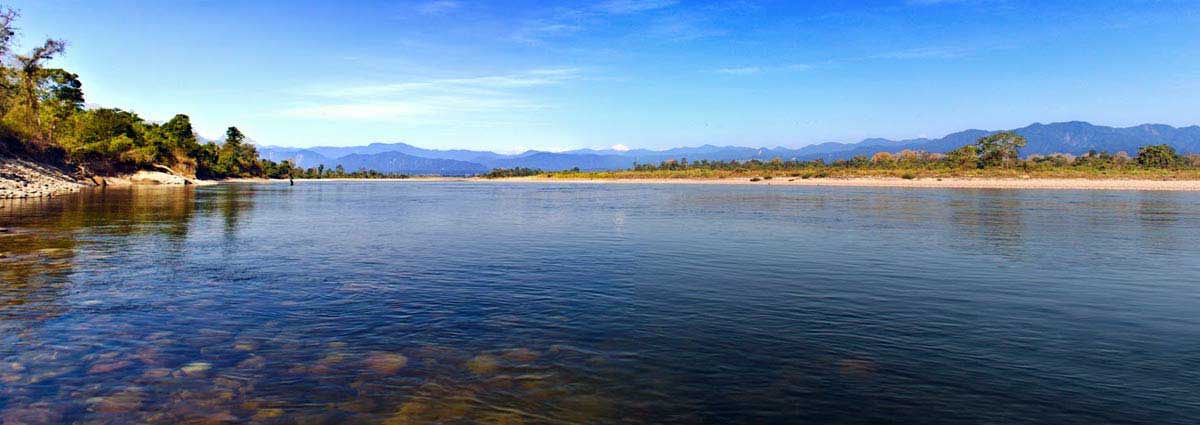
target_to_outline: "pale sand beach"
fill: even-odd
[[[925,178],[913,179],[891,178],[832,178],[806,179],[787,177],[777,177],[769,180],[753,181],[747,178],[703,179],[555,179],[539,177],[517,177],[494,179],[472,179],[479,181],[502,182],[609,184],[713,184],[736,185],[877,187],[975,189],[1039,189],[1106,190],[1175,191],[1200,191],[1200,180],[1145,180],[1119,179],[1007,178]]]
[[[297,178],[293,180],[296,182],[437,182],[464,181],[479,180],[475,178],[457,177],[410,177],[408,178],[331,178],[319,179]],[[246,178],[232,178],[218,181],[224,183],[288,183],[288,179],[247,178]]]

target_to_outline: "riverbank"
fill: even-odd
[[[72,193],[86,187],[100,186],[123,187],[139,185],[217,185],[216,181],[194,179],[159,171],[140,171],[130,174],[107,177],[95,176],[81,179],[71,175],[70,171],[26,159],[2,155],[0,159],[0,199],[13,199],[51,197]]]
[[[89,185],[89,183],[78,180],[57,168],[37,163],[33,161],[11,157],[0,156],[0,199],[31,198],[60,195],[74,192]]]
[[[901,178],[874,177],[838,178],[819,178],[777,177],[769,179],[745,178],[704,179],[700,178],[615,178],[599,179],[567,178],[535,176],[473,180],[497,182],[562,183],[598,184],[711,184],[734,185],[788,186],[894,187],[901,188],[996,189],[1062,189],[1085,190],[1186,191],[1200,191],[1200,180],[1104,179],[1052,178],[968,178],[958,177],[905,179]]]
[[[427,176],[425,177],[389,178],[329,178],[319,179],[297,178],[292,180],[298,182],[436,182],[467,181],[480,180],[476,178],[462,177],[447,177]],[[220,180],[221,183],[267,183],[271,182],[278,183],[288,183],[289,179],[246,178],[233,178],[229,179]]]

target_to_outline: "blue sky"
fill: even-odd
[[[1122,126],[1149,122],[1183,125],[1200,124],[1200,2],[1159,0],[1087,1],[950,0],[836,1],[755,0],[712,2],[677,0],[487,1],[464,0],[323,2],[235,1],[16,1],[25,48],[48,35],[69,40],[68,53],[55,64],[81,74],[89,104],[134,110],[149,120],[164,120],[177,113],[188,113],[203,136],[215,138],[234,124],[260,144],[292,146],[347,145],[401,141],[428,148],[465,148],[504,151],[620,146],[654,148],[705,144],[794,147],[828,141],[936,136],[967,128],[1001,129],[1041,122],[1076,120]]]

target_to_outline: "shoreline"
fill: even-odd
[[[320,179],[298,178],[293,180],[297,182],[405,182],[440,182],[463,181],[471,181],[477,179],[472,177],[448,177],[429,176],[425,177],[391,178],[328,178]],[[230,179],[215,180],[214,182],[218,183],[287,183],[290,179],[248,178],[232,178]]]
[[[1158,180],[1136,179],[1032,178],[970,178],[956,177],[908,179],[881,177],[825,178],[806,179],[787,177],[777,177],[769,180],[751,181],[749,177],[717,179],[674,178],[584,179],[532,177],[510,177],[508,178],[486,179],[478,178],[473,180],[498,182],[548,183],[601,184],[696,184],[729,185],[790,186],[919,188],[965,189],[1060,190],[1112,190],[1135,191],[1200,191],[1200,180]]]
[[[782,177],[752,181],[750,177],[718,178],[551,178],[540,176],[494,178],[472,177],[441,177],[429,176],[404,178],[352,178],[294,179],[300,183],[349,182],[406,182],[421,183],[436,182],[491,183],[592,184],[711,185],[904,188],[921,189],[986,189],[1009,190],[1079,190],[1200,192],[1200,180],[1183,180],[1053,178],[954,177],[906,179],[895,177],[802,178]],[[13,184],[0,188],[0,199],[16,200],[67,195],[87,188],[166,187],[203,186],[222,184],[288,184],[288,179],[242,178],[215,180],[196,180],[158,173],[163,176],[127,176],[106,178],[105,186],[89,180],[77,180],[63,174],[54,175],[46,180],[27,185]]]

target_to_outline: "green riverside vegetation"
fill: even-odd
[[[114,108],[86,108],[83,87],[78,75],[65,70],[45,66],[49,61],[65,52],[67,42],[49,38],[25,54],[13,52],[17,11],[6,7],[0,10],[0,154],[18,155],[75,169],[82,175],[112,175],[144,170],[166,171],[185,176],[211,179],[256,177],[273,178],[374,178],[407,176],[367,171],[346,172],[341,166],[329,169],[322,166],[305,170],[296,167],[289,161],[276,162],[260,158],[257,149],[246,141],[246,137],[237,127],[229,127],[222,143],[200,142],[187,115],[179,114],[164,123],[149,122],[133,112]]]
[[[689,162],[686,158],[664,161],[658,164],[635,164],[631,170],[586,172],[572,170],[537,174],[552,178],[619,179],[693,178],[697,179],[750,178],[754,181],[768,180],[774,177],[786,177],[804,179],[819,178],[890,177],[909,179],[951,177],[1042,178],[1106,178],[1200,180],[1200,154],[1181,155],[1168,145],[1144,146],[1132,157],[1123,151],[1115,154],[1093,151],[1081,156],[1065,154],[1018,156],[1018,149],[1026,145],[1026,139],[1012,132],[1001,132],[981,138],[975,143],[961,147],[945,154],[908,150],[897,152],[879,152],[870,157],[863,155],[844,160],[828,162],[822,160],[798,161],[776,158],[769,161],[716,161],[704,160]],[[500,170],[494,170],[489,176],[508,177]]]

